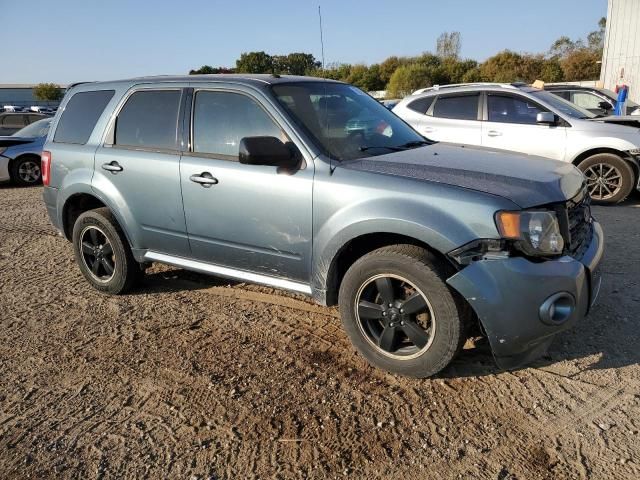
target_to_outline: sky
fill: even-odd
[[[271,54],[286,54],[292,52],[309,52],[320,61],[321,53],[318,17],[318,4],[322,10],[325,62],[377,63],[392,55],[407,56],[435,50],[436,40],[443,31],[460,31],[462,39],[461,56],[481,61],[504,49],[531,53],[546,52],[553,41],[564,34],[572,38],[584,38],[591,31],[596,30],[599,17],[606,16],[607,0],[387,0],[378,2],[358,0],[267,0],[257,1],[233,0],[157,0],[153,1],[113,0],[0,0],[0,13],[3,41],[0,66],[0,84],[52,82],[63,84],[80,81],[116,79],[143,75],[182,74],[206,64],[214,66],[233,66],[242,52],[263,50]]]

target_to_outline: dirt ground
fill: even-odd
[[[49,478],[184,478],[188,479],[285,478],[475,478],[486,479],[591,478],[640,479],[640,323],[640,203],[637,198],[615,208],[593,208],[608,237],[600,302],[582,324],[558,337],[548,356],[529,368],[511,372],[498,371],[485,347],[469,348],[438,378],[418,381],[386,374],[369,367],[351,348],[334,309],[318,307],[303,297],[158,266],[150,270],[143,285],[130,295],[108,298],[88,286],[75,265],[71,246],[50,227],[41,199],[41,188],[0,187],[0,479]]]

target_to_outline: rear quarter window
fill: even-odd
[[[112,90],[101,90],[97,91],[80,92],[73,95],[67,104],[58,123],[53,140],[56,143],[86,144],[95,126],[97,121],[103,112],[107,104],[111,99],[116,91]]]
[[[425,97],[417,99],[407,104],[407,108],[419,113],[424,114],[426,113],[433,102],[435,96],[431,96],[429,97]]]

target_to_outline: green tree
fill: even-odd
[[[216,68],[208,65],[204,65],[198,69],[193,69],[189,71],[189,75],[206,74],[232,73],[235,70],[224,67],[218,67]]]
[[[594,51],[601,52],[604,46],[604,40],[606,28],[606,17],[602,17],[598,23],[598,30],[592,32],[588,34],[587,39],[587,48],[588,48]]]
[[[453,58],[448,58],[442,61],[442,66],[447,76],[448,83],[461,83],[466,81],[464,79],[469,71],[477,69],[478,65],[478,61],[470,60],[459,61]]]
[[[599,62],[601,59],[601,53],[587,48],[582,48],[571,53],[565,58],[561,62],[562,69],[564,74],[564,81],[570,81],[595,80],[599,78],[601,66]]]
[[[387,98],[401,98],[420,88],[430,87],[436,84],[446,83],[446,74],[441,66],[435,66],[416,63],[398,67],[392,76],[387,87]]]
[[[546,82],[560,82],[564,80],[564,73],[562,67],[560,63],[557,59],[548,59],[543,62],[539,75],[538,74],[537,78]]]
[[[311,54],[299,52],[295,52],[284,56],[276,57],[279,59],[276,72],[294,75],[304,75],[320,66],[320,62],[316,61],[315,57]]]
[[[436,44],[436,52],[437,56],[443,59],[448,58],[458,59],[461,47],[461,33],[456,31],[457,32],[443,32],[438,38]]]
[[[54,83],[40,83],[34,87],[33,92],[34,95],[37,99],[45,101],[57,101],[61,100],[64,95],[62,88],[58,85]]]
[[[484,81],[499,82],[504,82],[506,83],[520,81],[530,83],[541,77],[545,63],[545,58],[541,55],[520,54],[509,50],[505,50],[489,58],[480,65],[480,75]]]
[[[274,64],[272,56],[263,51],[256,52],[248,52],[242,53],[240,57],[236,62],[236,71],[240,73],[273,73],[274,69]]]

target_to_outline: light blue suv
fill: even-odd
[[[344,327],[356,347],[372,364],[392,372],[425,378],[438,372],[450,362],[470,334],[486,334],[499,365],[510,369],[542,354],[555,334],[585,317],[600,287],[597,267],[603,252],[603,231],[591,216],[583,175],[570,164],[483,149],[448,146],[428,141],[371,97],[351,85],[322,79],[263,75],[204,75],[185,77],[160,77],[78,85],[69,90],[54,121],[43,152],[44,198],[52,223],[72,244],[79,267],[88,281],[100,291],[119,295],[132,287],[152,261],[308,294],[322,305],[339,304]]]

